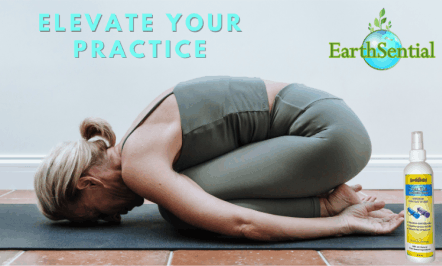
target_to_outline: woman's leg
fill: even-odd
[[[320,217],[319,199],[314,196],[328,191],[348,181],[360,172],[368,162],[371,154],[371,143],[365,128],[351,109],[341,99],[321,99],[305,104],[294,104],[289,95],[275,104],[271,133],[273,138],[244,146],[227,154],[183,171],[183,174],[187,175],[203,188],[208,193],[237,205],[272,214],[296,217]],[[182,226],[179,220],[166,210],[160,207],[160,211],[167,221],[173,220],[173,224],[178,227]],[[291,112],[297,116],[284,115]],[[286,130],[280,125],[287,125]]]
[[[225,200],[244,198],[295,198],[310,197],[326,192],[335,187],[348,181],[359,173],[367,164],[371,154],[371,144],[367,133],[361,123],[342,100],[328,99],[315,102],[312,106],[302,114],[288,130],[289,135],[277,137],[245,146],[219,157],[194,167],[184,170],[183,174],[187,175],[204,189],[208,193]]]

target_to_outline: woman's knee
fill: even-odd
[[[311,155],[304,157],[301,163],[307,167],[314,167],[314,169],[308,170],[311,176],[315,176],[316,181],[320,183],[324,182],[328,183],[333,187],[349,181],[362,171],[368,163],[370,159],[372,151],[372,146],[368,134],[360,124],[353,125],[334,125],[322,132],[322,137],[313,141],[316,136],[308,137],[312,140],[310,148]],[[297,167],[295,164],[293,167]]]
[[[334,168],[341,173],[340,178],[342,184],[350,180],[363,170],[370,160],[372,149],[371,141],[365,129],[360,124],[353,127],[350,125],[341,126],[339,130],[336,130],[330,138],[326,142],[326,147],[324,148],[330,163],[334,164]]]
[[[318,102],[317,109],[323,114],[321,118],[328,122],[323,122],[326,126],[319,132],[311,137],[321,138],[326,141],[323,150],[330,157],[330,161],[334,161],[341,168],[346,171],[348,180],[352,178],[360,172],[367,164],[370,159],[372,151],[371,141],[367,131],[359,118],[347,104],[343,101],[334,101],[328,101]]]

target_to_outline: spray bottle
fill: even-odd
[[[435,234],[434,213],[433,190],[434,186],[433,181],[433,171],[430,165],[425,162],[426,158],[426,152],[423,146],[423,134],[420,130],[412,133],[412,148],[409,155],[410,162],[404,170],[405,178],[405,186],[404,193],[405,199],[404,203],[405,217],[405,250],[408,260],[417,263],[430,263],[435,261]]]

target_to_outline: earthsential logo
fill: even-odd
[[[340,42],[330,42],[330,54],[329,58],[356,58],[355,54],[359,53],[361,56],[369,66],[377,70],[387,70],[395,66],[401,58],[435,58],[434,51],[434,42],[430,40],[430,48],[421,48],[419,43],[416,43],[416,48],[411,45],[407,48],[403,47],[401,42],[396,34],[391,31],[392,24],[391,21],[387,21],[387,17],[385,17],[385,9],[381,9],[378,17],[374,19],[374,26],[370,23],[368,28],[370,32],[363,42],[361,47],[357,48],[340,48]],[[374,27],[380,28],[375,30],[375,29]]]

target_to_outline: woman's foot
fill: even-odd
[[[369,196],[361,198],[361,201],[366,202],[375,202],[377,198],[376,196]]]
[[[360,199],[356,192],[361,191],[362,187],[359,183],[353,186],[349,186],[345,184],[342,184],[334,189],[332,193],[325,197],[319,197],[321,208],[321,217],[335,216],[341,212],[348,207],[353,205],[358,204],[364,201],[375,201],[376,197],[371,196],[366,198]]]

